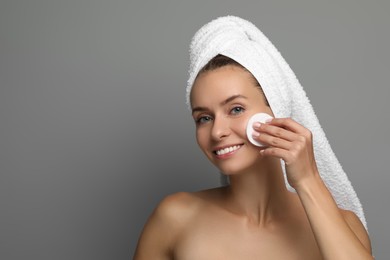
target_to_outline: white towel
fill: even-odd
[[[189,97],[192,86],[198,73],[207,62],[217,55],[221,54],[231,58],[238,62],[251,72],[260,84],[276,118],[290,117],[310,130],[313,135],[314,152],[319,172],[325,184],[332,194],[337,204],[341,208],[353,211],[360,219],[367,230],[367,225],[362,206],[347,176],[331,148],[329,143],[306,94],[294,73],[276,48],[269,40],[254,24],[241,18],[233,16],[225,16],[216,19],[206,24],[197,31],[192,39],[190,46],[190,59],[189,78],[187,83],[186,96],[187,105],[190,109],[190,101]],[[286,186],[291,191],[296,192],[288,183],[283,160],[281,160]]]

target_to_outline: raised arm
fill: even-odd
[[[363,225],[358,217],[353,212],[349,211],[340,210],[337,205],[332,196],[319,176],[306,180],[296,187],[297,192],[302,202],[321,252],[323,255],[324,259],[335,259],[346,260],[352,259],[357,260],[362,259],[373,259],[371,245],[368,235]]]
[[[270,144],[270,147],[261,151],[261,156],[272,156],[280,158],[285,161],[287,178],[291,186],[296,190],[305,210],[318,245],[324,259],[329,260],[360,260],[373,259],[369,237],[364,227],[357,216],[353,213],[349,211],[340,210],[332,196],[319,175],[314,157],[312,139],[312,135],[310,131],[290,118],[275,118],[268,122],[254,129],[263,134],[256,138],[261,142]]]

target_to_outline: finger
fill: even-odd
[[[273,119],[267,122],[266,124],[282,127],[290,130],[294,132],[295,133],[305,134],[305,133],[310,130],[307,129],[303,126],[292,119],[290,118],[273,118]]]
[[[268,147],[268,148],[261,150],[260,153],[263,156],[269,156],[276,157],[282,159],[286,162],[289,162],[290,160],[290,155],[288,151],[284,149],[273,147]]]
[[[253,138],[261,143],[262,143],[269,146],[281,148],[286,150],[290,150],[293,144],[291,141],[289,141],[264,133],[259,134],[261,135],[256,135],[256,133],[255,131]]]
[[[266,133],[275,137],[276,137],[287,140],[288,141],[293,141],[297,139],[297,135],[293,132],[289,130],[287,130],[281,127],[268,124],[261,124],[259,127],[259,125],[255,123],[254,126],[255,131],[258,131],[262,133]]]

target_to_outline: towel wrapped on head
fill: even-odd
[[[275,117],[280,118],[290,117],[311,131],[313,135],[314,154],[320,175],[339,207],[344,209],[353,211],[360,219],[367,230],[367,225],[362,206],[347,176],[331,148],[329,143],[306,94],[294,73],[276,48],[262,32],[251,22],[235,16],[226,16],[215,19],[199,29],[192,39],[190,47],[190,65],[186,93],[186,102],[190,109],[190,93],[195,80],[200,70],[214,57],[220,54],[233,59],[250,71],[260,84]],[[286,185],[289,190],[294,192],[293,188],[288,184],[283,160],[281,160]]]

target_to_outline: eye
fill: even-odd
[[[197,124],[203,124],[208,122],[211,121],[212,118],[209,116],[201,116],[203,117],[199,117],[196,121]]]
[[[235,107],[230,111],[231,113],[231,114],[235,115],[240,114],[246,110],[242,107],[238,106],[237,106]]]

